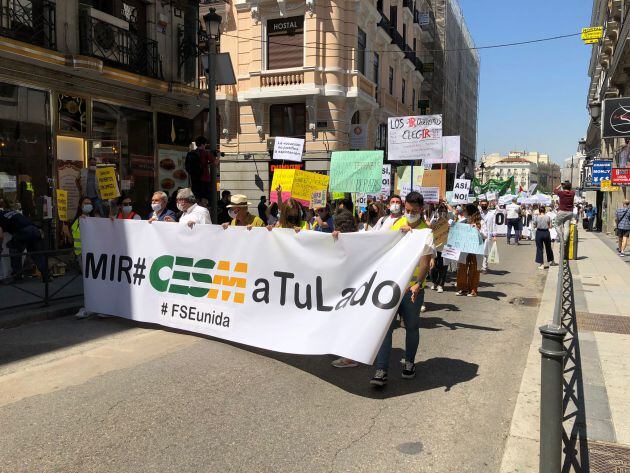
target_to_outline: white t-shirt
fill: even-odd
[[[178,222],[182,224],[187,224],[192,221],[196,224],[212,224],[208,210],[206,208],[202,207],[197,204],[194,204],[187,209],[187,210],[183,212]]]
[[[515,203],[511,203],[506,206],[507,214],[506,218],[509,219],[515,219],[519,218],[520,209],[521,209],[520,205],[519,205]]]

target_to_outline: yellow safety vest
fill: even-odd
[[[74,223],[73,223],[71,227],[71,231],[74,243],[74,252],[76,256],[81,255],[82,250],[81,237],[79,219],[76,219]]]
[[[404,226],[409,225],[409,224],[405,216],[399,219],[392,225],[391,230],[396,231],[400,230]],[[419,274],[419,266],[415,267],[412,277],[408,284],[408,287],[411,287],[416,284]],[[430,228],[423,219],[419,226],[413,229],[425,229]],[[426,277],[421,284],[423,289],[426,285]]]

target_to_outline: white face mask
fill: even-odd
[[[123,206],[122,209],[123,213],[128,214],[132,212],[132,206]]]
[[[237,214],[236,213],[233,209],[230,209],[228,212],[229,216],[233,219],[235,219]]]
[[[153,210],[154,211],[156,212],[160,210],[162,207],[160,203],[152,203],[151,206]]]
[[[390,205],[390,211],[395,214],[399,213],[401,209],[401,208],[400,204],[396,203]]]
[[[176,204],[179,211],[183,212],[184,210],[184,205],[182,203],[178,203]]]
[[[405,213],[405,217],[408,222],[409,223],[413,224],[420,220],[421,216],[420,214],[413,214]]]
[[[92,212],[93,208],[92,204],[84,204],[82,207],[82,211],[84,214],[88,214]]]

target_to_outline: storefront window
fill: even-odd
[[[51,134],[49,94],[45,92],[15,85],[0,83],[0,197],[7,208],[21,209],[24,215],[33,220],[41,220],[43,216],[43,196],[51,195],[48,178],[52,173]]]

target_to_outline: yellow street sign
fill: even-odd
[[[611,184],[611,180],[606,180],[602,179],[600,182],[600,191],[605,192],[615,192],[620,190],[620,186],[612,186]]]
[[[584,40],[584,44],[586,45],[591,44],[595,44],[599,42],[599,39],[587,39],[589,40]]]
[[[583,28],[581,34],[581,38],[584,40],[601,39],[603,35],[603,29],[602,25],[597,27],[593,27]]]

